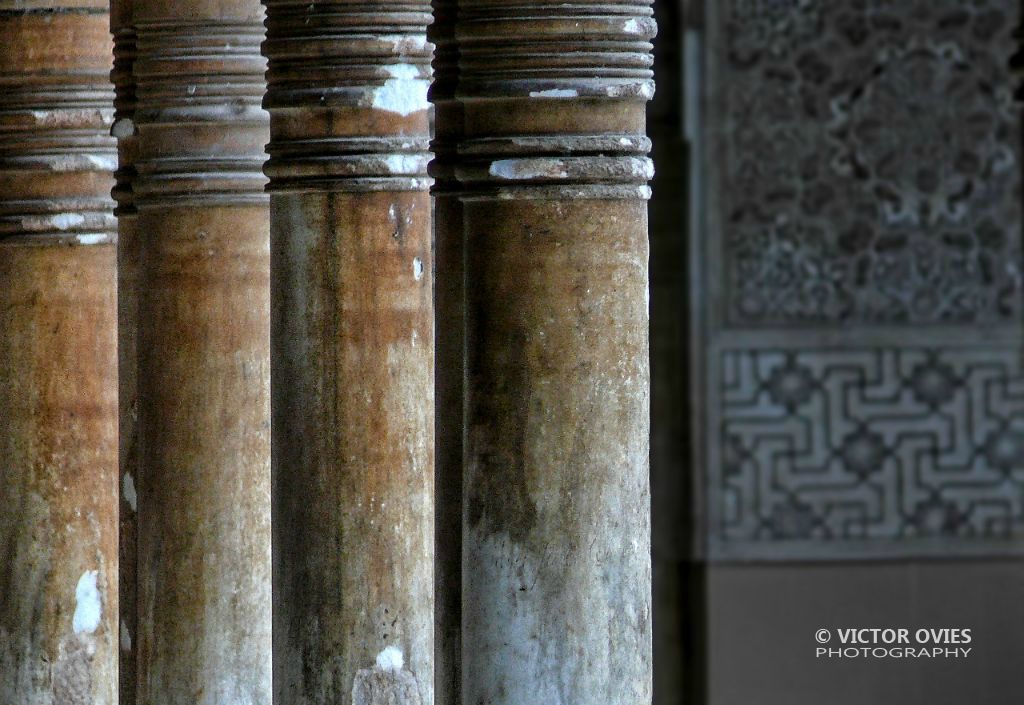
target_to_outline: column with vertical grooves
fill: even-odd
[[[108,80],[110,45],[106,4],[70,1],[64,5],[0,1],[0,418],[0,702],[24,705],[114,705],[117,695],[117,470],[116,229],[110,196],[117,149],[110,135],[112,93]]]
[[[132,11],[137,43],[135,65],[137,153],[134,193],[139,241],[138,308],[138,428],[141,453],[136,484],[138,507],[138,633],[133,638],[138,660],[138,702],[148,705],[269,705],[271,701],[271,659],[269,351],[269,210],[262,167],[269,120],[260,105],[265,90],[262,9],[256,0],[136,0]]]
[[[464,240],[459,185],[454,173],[458,144],[462,131],[461,105],[455,98],[458,75],[458,51],[455,35],[457,8],[456,0],[433,0],[433,21],[428,29],[428,37],[434,45],[433,78],[429,97],[434,106],[434,136],[430,172],[435,181],[432,191],[434,204],[435,406],[435,629],[435,699],[445,705],[461,704],[462,490],[464,417],[463,412],[465,361],[464,315]]]
[[[427,103],[431,50],[424,33],[430,18],[427,0],[369,4],[267,0],[268,107],[272,118],[267,170],[271,195],[273,363],[274,631],[275,702],[293,705],[431,705],[433,689],[433,334]]]
[[[645,129],[645,104],[653,94],[651,43],[656,28],[648,1],[563,3],[552,0],[461,0],[456,34],[461,62],[457,95],[465,110],[457,173],[465,192],[467,361],[463,593],[463,702],[508,705],[535,702],[569,705],[646,705],[651,700],[651,644],[648,449],[649,427],[647,181],[653,175]]]
[[[114,88],[114,123],[110,133],[118,140],[118,164],[112,196],[116,202],[114,213],[117,218],[118,341],[119,475],[119,705],[135,704],[135,652],[132,641],[137,632],[136,570],[137,560],[136,518],[137,498],[135,483],[139,453],[137,428],[137,349],[139,252],[133,189],[136,145],[134,122],[135,96],[133,72],[136,45],[134,29],[131,24],[132,0],[110,0],[110,29],[114,44],[113,68],[109,76]]]

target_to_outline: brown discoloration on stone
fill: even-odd
[[[89,705],[115,702],[117,669],[117,613],[115,263],[113,244],[77,246],[0,239],[0,405],[0,418],[5,419],[0,437],[0,496],[5,497],[0,517],[0,555],[5,556],[0,573],[0,701],[49,705]],[[83,573],[97,569],[102,608],[99,626],[91,632],[75,634],[76,588]]]
[[[138,238],[138,429],[141,454],[138,479],[138,633],[132,637],[138,653],[138,702],[172,705],[268,705],[271,701],[270,631],[269,218],[261,166],[269,119],[259,106],[264,91],[261,14],[258,2],[145,0],[133,6],[138,52],[134,65],[136,85],[137,175],[133,182]]]
[[[269,393],[267,232],[258,226],[264,210],[260,207],[182,208],[149,211],[143,206],[139,218],[144,232],[159,232],[159,238],[144,242],[141,277],[145,284],[140,301],[139,358],[139,424],[142,437],[141,476],[139,480],[139,699],[175,703],[197,695],[199,703],[269,703]]]
[[[430,204],[425,192],[274,195],[273,212],[274,380],[275,496],[275,618],[280,638],[276,643],[278,683],[303,703],[337,703],[351,691],[354,673],[389,644],[399,645],[415,673],[430,673],[432,618],[431,606],[432,386],[431,260],[428,240]],[[391,207],[407,224],[405,237],[396,239],[389,214]],[[429,702],[429,681],[420,681],[422,702]]]
[[[566,6],[554,11],[506,2],[461,4],[457,31],[461,66],[457,91],[465,116],[456,172],[463,186],[463,220],[466,236],[466,427],[463,556],[463,698],[468,704],[511,705],[525,702],[645,705],[651,698],[651,644],[648,459],[649,409],[646,182],[651,173],[644,130],[644,103],[650,96],[650,7],[639,2],[632,17],[591,5],[585,11]]]
[[[645,207],[641,201],[534,201],[527,210],[514,201],[467,203],[467,223],[490,222],[487,233],[472,233],[468,242],[468,439],[464,659],[467,699],[508,703],[532,691],[553,702],[606,701],[637,704],[649,698],[650,596],[647,469],[648,387],[645,301],[647,252]]]
[[[269,60],[267,105],[272,116],[267,174],[271,177],[273,338],[274,510],[274,651],[276,700],[297,705],[432,703],[433,651],[433,350],[431,210],[426,173],[428,130],[426,90],[430,49],[423,35],[429,16],[426,2],[419,13],[407,5],[376,5],[371,13],[347,3],[269,0],[266,51]],[[366,669],[387,646],[405,655],[401,674]]]
[[[464,636],[467,697],[486,702],[507,702],[530,689],[555,702],[604,701],[639,704],[649,697],[650,584],[648,536],[647,445],[646,230],[643,204],[611,201],[537,202],[528,210],[517,203],[468,203],[467,223],[491,222],[490,230],[468,240],[469,414]],[[573,232],[557,228],[556,223],[573,223]]]
[[[0,498],[0,702],[33,705],[113,705],[116,701],[117,657],[116,652],[117,576],[116,478],[117,452],[115,234],[109,194],[115,143],[109,138],[108,84],[109,50],[105,13],[62,13],[71,8],[0,1],[0,217]],[[75,591],[81,579],[95,571],[96,591],[80,604]],[[50,12],[20,13],[28,9],[45,9]]]

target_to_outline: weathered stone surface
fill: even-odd
[[[433,21],[428,29],[428,37],[435,46],[430,100],[434,108],[434,138],[430,146],[434,157],[428,168],[435,181],[432,191],[434,211],[435,313],[435,535],[434,543],[435,629],[435,700],[445,705],[458,705],[461,701],[462,621],[462,541],[465,338],[464,236],[460,190],[454,171],[458,161],[457,150],[462,131],[462,109],[455,97],[458,73],[458,51],[455,37],[458,4],[453,0],[433,0]]]
[[[119,487],[119,701],[120,705],[133,705],[136,701],[136,650],[132,641],[137,635],[137,483],[140,448],[138,442],[137,353],[140,249],[134,196],[135,164],[137,149],[137,136],[134,124],[135,90],[133,71],[136,46],[135,31],[131,22],[132,0],[112,0],[110,7],[110,29],[114,42],[114,59],[110,79],[115,88],[113,136],[118,139],[118,168],[115,174],[116,182],[112,194],[117,203],[114,213],[117,218],[118,243],[117,258],[118,311]]]
[[[134,3],[133,20],[137,36],[136,79],[137,173],[133,187],[139,241],[138,340],[138,429],[141,452],[136,487],[138,502],[138,633],[132,637],[138,653],[138,702],[156,705],[268,705],[271,701],[271,657],[269,351],[269,213],[261,169],[269,122],[262,107],[265,62],[258,50],[263,36],[261,5],[254,1],[200,0],[170,3],[148,0]]]
[[[429,4],[381,3],[365,7],[343,2],[266,1],[268,38],[263,48],[269,60],[267,106],[272,116],[267,174],[270,178],[272,230],[274,585],[274,676],[276,701],[298,705],[430,705],[433,701],[433,343],[431,211],[427,179],[429,46],[425,36]]]
[[[0,378],[0,413],[5,420],[0,438],[0,493],[4,498],[0,521],[0,554],[5,557],[0,579],[0,701],[30,705],[113,705],[116,701],[117,657],[117,575],[115,257],[113,242],[100,245],[28,242],[6,237],[0,242],[0,356],[4,361]]]
[[[650,43],[655,28],[648,3],[566,5],[480,1],[460,3],[456,32],[460,71],[456,93],[464,112],[456,173],[462,188],[466,278],[466,435],[464,479],[462,701],[506,705],[528,702],[642,704],[651,699],[651,597],[648,463],[649,429],[647,182],[651,175],[643,110],[652,93]]]
[[[112,95],[107,80],[110,47],[105,8],[97,3],[58,6],[3,2],[0,10],[0,220],[0,512],[0,702],[24,705],[114,705],[117,700],[117,515],[116,232],[109,195],[117,152],[109,134]]]

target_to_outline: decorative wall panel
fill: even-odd
[[[1017,14],[1013,0],[729,0],[706,4],[700,84],[700,176],[694,256],[696,379],[705,381],[696,401],[705,414],[693,420],[707,503],[704,527],[711,559],[770,559],[1024,553],[1024,348],[1021,344],[1022,276],[1019,123],[1008,66]]]

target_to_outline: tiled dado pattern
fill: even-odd
[[[708,414],[702,421],[709,543],[711,558],[764,559],[1024,553],[1024,347],[1020,346],[1022,291],[1020,121],[1008,67],[1017,15],[1016,0],[731,0],[707,4],[704,133],[707,237],[698,256],[706,259],[707,283],[702,286],[703,375]]]
[[[1024,535],[1024,379],[1019,349],[941,349],[876,347],[848,350],[730,350],[722,353],[719,374],[721,447],[719,488],[720,540],[777,544],[793,543],[826,551],[836,542],[846,542],[863,551],[888,551],[892,546],[870,544],[900,542],[912,553],[915,541],[923,546],[937,539],[935,550],[946,551],[948,542],[982,540],[986,545]]]

